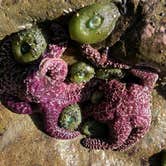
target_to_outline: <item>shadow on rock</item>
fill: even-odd
[[[155,154],[149,158],[149,165],[152,166],[165,166],[163,165],[162,164],[162,157],[164,150],[160,151],[160,152]]]
[[[164,77],[162,77],[159,81],[159,86],[155,89],[157,89],[158,93],[166,99],[166,76]]]
[[[31,118],[36,127],[43,132],[45,132],[44,129],[43,117],[42,114],[38,113],[30,115]]]

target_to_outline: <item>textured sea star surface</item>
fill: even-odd
[[[106,124],[108,127],[108,134],[103,138],[85,138],[82,142],[85,147],[92,149],[103,149],[124,150],[131,146],[143,137],[149,129],[151,121],[151,113],[150,109],[151,93],[158,78],[158,74],[150,68],[144,66],[142,67],[137,66],[133,67],[119,62],[108,56],[108,50],[107,50],[101,54],[100,52],[89,45],[85,45],[81,46],[84,56],[88,59],[96,66],[102,68],[107,68],[111,67],[116,68],[125,69],[132,75],[131,79],[125,80],[99,80],[94,78],[87,83],[76,84],[67,82],[66,79],[68,71],[68,65],[61,57],[66,48],[66,42],[64,41],[59,43],[61,34],[64,38],[64,34],[62,30],[58,31],[60,36],[56,33],[53,34],[54,37],[51,41],[55,44],[50,44],[47,51],[36,61],[30,64],[24,66],[17,63],[13,58],[11,46],[12,37],[2,42],[0,50],[0,97],[4,104],[15,113],[24,114],[32,114],[36,112],[40,112],[44,118],[45,131],[51,136],[56,138],[67,139],[73,138],[79,135],[80,131],[70,131],[58,126],[58,120],[61,113],[65,107],[77,103],[81,103],[89,99],[97,86],[100,86],[104,94],[101,102],[96,104],[91,104],[88,111],[84,113],[86,117],[91,117],[97,121]],[[52,25],[51,27],[56,29],[57,25]],[[50,31],[50,33],[56,31]]]
[[[109,50],[108,46],[101,54],[97,49],[96,49],[92,47],[93,46],[87,44],[83,44],[81,47],[82,52],[85,57],[92,62],[95,66],[104,68],[109,67],[117,68],[122,69],[126,69],[130,68],[130,66],[126,64],[122,63],[121,63],[113,58],[108,56]]]
[[[147,67],[143,66],[141,67],[135,66],[135,68],[129,69],[128,73],[129,72],[132,76],[132,80],[126,81],[128,82],[115,80],[104,81],[100,84],[103,87],[104,97],[100,103],[90,106],[87,116],[93,117],[97,121],[103,123],[107,125],[109,129],[108,134],[105,138],[101,139],[102,138],[87,138],[83,139],[82,144],[86,147],[92,149],[106,149],[121,150],[125,150],[129,147],[134,144],[144,136],[148,130],[150,126],[151,120],[151,111],[150,109],[151,93],[158,78],[158,74],[151,69]],[[88,59],[90,59],[95,63],[97,63],[97,67],[99,65],[103,66],[103,64],[107,64],[107,66],[114,66],[113,62],[110,62],[110,60],[101,63],[100,59],[104,56],[99,53],[99,52],[88,45],[87,48],[84,44],[83,50]],[[122,68],[126,68],[126,65],[120,65],[116,63],[115,67],[116,66],[120,66]]]
[[[39,112],[43,114],[45,125],[45,129],[48,134],[54,137],[64,139],[68,139],[73,138],[79,135],[79,131],[70,131],[65,129],[58,126],[58,119],[60,114],[64,108],[72,104],[85,100],[88,96],[89,90],[86,92],[84,87],[88,88],[88,85],[69,83],[64,83],[68,72],[68,65],[61,57],[66,48],[63,43],[59,44],[51,44],[46,52],[42,55],[40,59],[30,64],[26,65],[21,65],[16,62],[13,57],[11,46],[12,36],[1,44],[0,53],[0,95],[1,99],[6,106],[11,110],[16,113],[23,114],[32,114],[35,112]],[[37,109],[33,109],[34,104]],[[56,25],[51,27],[56,28]],[[54,42],[58,40],[53,39]]]

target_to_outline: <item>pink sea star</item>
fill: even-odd
[[[61,45],[49,45],[49,50],[37,61],[31,64],[23,66],[19,64],[13,59],[11,46],[11,42],[12,38],[11,38],[1,44],[0,61],[1,66],[0,85],[0,95],[3,102],[9,109],[16,113],[23,114],[32,114],[35,112],[39,112],[43,114],[45,123],[45,131],[50,135],[56,138],[67,139],[73,138],[81,134],[77,131],[70,131],[65,129],[58,126],[58,119],[60,114],[64,108],[72,104],[82,101],[87,98],[89,92],[84,90],[86,86],[82,84],[66,83],[64,81],[67,75],[68,69],[67,63],[61,59],[61,57],[66,48]],[[34,104],[37,108],[39,109],[33,109]]]
[[[152,68],[143,66],[142,67],[136,66],[131,69],[130,68],[128,72],[135,77],[138,81],[130,80],[130,82],[122,82],[114,79],[107,81],[103,81],[101,85],[103,87],[104,97],[100,103],[92,105],[86,116],[92,116],[95,120],[107,125],[109,129],[108,134],[104,139],[98,138],[87,138],[83,139],[82,144],[86,147],[92,149],[103,149],[124,150],[131,146],[143,137],[148,130],[150,126],[151,120],[151,111],[150,109],[151,93],[158,78],[158,75]],[[126,68],[126,65],[122,65],[117,63],[114,66],[114,62],[110,60],[106,60],[107,58],[105,54],[104,55],[100,54],[97,50],[88,45],[84,45],[82,48],[85,56],[96,64],[101,66],[105,66],[109,67],[110,66],[117,67]],[[104,61],[100,60],[105,56]]]

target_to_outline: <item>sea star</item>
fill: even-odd
[[[49,50],[41,56],[42,57],[33,63],[26,65],[21,65],[17,63],[13,57],[12,52],[11,46],[12,36],[10,38],[4,41],[1,46],[0,59],[1,72],[0,75],[0,96],[5,106],[6,106],[11,110],[16,113],[23,114],[32,114],[35,112],[39,112],[43,114],[45,123],[45,131],[51,136],[56,138],[67,139],[73,138],[81,134],[77,131],[70,131],[65,129],[58,126],[58,119],[60,114],[64,108],[70,105],[84,100],[87,98],[89,91],[83,90],[89,87],[82,84],[68,83],[64,82],[67,75],[68,69],[67,64],[61,57],[66,48],[66,47],[60,44],[58,45],[55,44],[49,45]],[[34,104],[39,109],[33,109]]]
[[[87,44],[83,44],[81,47],[81,50],[84,56],[89,60],[97,67],[101,67],[103,68],[110,67],[122,69],[128,69],[131,67],[128,65],[123,63],[119,63],[121,62],[115,60],[115,58],[108,57],[109,47],[105,47],[107,48],[101,53],[96,49],[91,46],[92,45]]]
[[[158,78],[158,73],[151,68],[146,66],[136,66],[130,69],[125,65],[119,64],[107,59],[107,55],[105,54],[103,55],[89,45],[85,45],[82,47],[85,56],[89,59],[93,61],[97,66],[110,66],[124,68],[128,68],[130,75],[132,75],[132,79],[131,79],[126,82],[113,79],[114,80],[104,81],[99,85],[103,87],[104,96],[103,99],[100,103],[90,106],[90,112],[88,109],[88,116],[93,117],[97,121],[106,124],[109,129],[108,134],[104,139],[98,138],[86,138],[82,140],[82,144],[86,147],[92,149],[106,149],[121,150],[125,150],[138,141],[146,134],[150,126],[151,120],[151,111],[150,109],[151,93]]]

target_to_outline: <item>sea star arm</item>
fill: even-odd
[[[109,132],[110,140],[110,147],[111,149],[115,149],[115,150],[123,144],[128,138],[132,130],[132,129],[129,119],[128,121],[128,117],[120,117],[116,120],[118,121],[115,121],[112,125],[112,123],[111,121],[109,128],[110,126],[110,134]]]
[[[118,148],[117,150],[122,151],[126,150],[128,148],[132,145],[133,145],[143,137],[147,132],[150,126],[150,119],[152,118],[146,118],[139,116],[138,116],[134,118],[133,124],[134,128],[132,130],[130,135],[126,141],[125,141],[123,145]]]
[[[113,109],[111,104],[108,104],[107,102],[103,102],[97,105],[97,107],[95,106],[94,105],[92,110],[93,114],[93,118],[98,121],[102,122],[106,122],[113,119],[114,117],[115,109]]]
[[[86,148],[91,149],[101,149],[105,150],[110,148],[110,144],[105,140],[94,138],[85,138],[81,140],[81,144]]]
[[[127,123],[125,118],[119,118],[118,121],[115,122],[114,125],[110,127],[110,130],[109,137],[104,139],[92,138],[86,138],[82,140],[82,144],[87,148],[94,149],[111,149],[115,150],[125,142],[130,134],[130,133],[132,129],[129,122],[128,121]],[[113,122],[109,123],[112,124],[112,123]],[[115,132],[112,132],[113,131]]]
[[[92,45],[83,44],[81,48],[83,53],[85,57],[91,61],[98,67],[112,67],[122,69],[129,69],[130,67],[128,65],[117,62],[116,62],[113,60],[109,58],[108,57],[108,52],[106,47],[106,50],[102,53],[101,53],[96,49],[91,46]]]
[[[63,54],[66,49],[66,47],[53,44],[49,44],[49,48],[48,53],[47,51],[44,55],[43,53],[43,58],[60,58]]]
[[[81,134],[77,131],[70,131],[65,129],[58,126],[58,119],[62,109],[58,108],[57,108],[54,106],[50,104],[49,105],[45,104],[44,103],[43,111],[42,111],[44,116],[45,126],[45,130],[49,135],[58,139],[71,139],[76,137]]]
[[[3,97],[3,101],[2,101],[7,108],[8,108],[13,112],[20,114],[31,114],[33,113],[32,109],[31,104],[27,102],[21,101],[13,97],[9,97],[5,96]]]
[[[150,89],[154,89],[153,88],[158,78],[158,74],[155,72],[150,71],[139,68],[133,68],[135,69],[131,69],[131,73],[135,76],[139,78],[140,78],[141,82],[143,85],[144,86],[146,86],[150,88]]]
[[[92,109],[93,115],[94,119],[101,122],[106,122],[114,119],[116,111],[117,111],[117,106],[118,108],[121,103],[122,98],[125,94],[126,93],[125,86],[124,84],[120,83],[116,80],[110,80],[109,82],[104,85],[105,84],[100,84],[104,86],[104,92],[103,101],[98,104],[93,106],[93,111]]]

